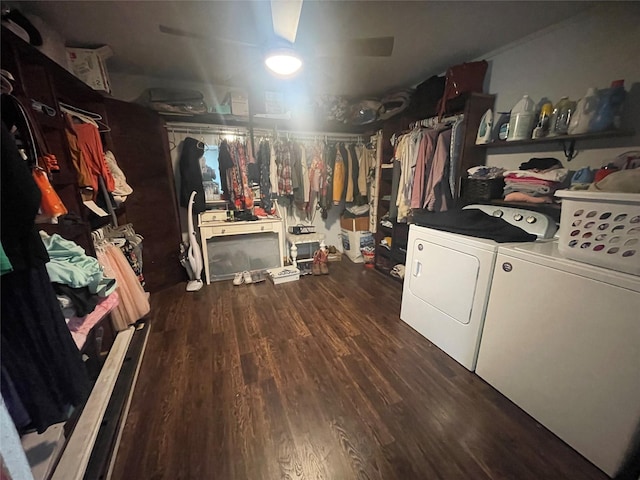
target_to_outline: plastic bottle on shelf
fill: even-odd
[[[585,96],[578,101],[575,112],[572,116],[569,125],[567,133],[570,135],[584,134],[590,131],[590,124],[592,119],[598,110],[599,100],[598,92],[596,88],[589,88]]]
[[[552,114],[550,126],[549,136],[566,135],[567,133],[571,117],[576,108],[576,102],[571,101],[567,96],[563,96],[555,106]]]
[[[553,108],[552,103],[544,103],[541,108],[539,117],[538,122],[532,133],[532,138],[535,139],[544,137],[549,133],[550,119],[552,114]]]
[[[531,138],[531,134],[536,115],[535,108],[535,103],[525,94],[521,100],[515,105],[511,111],[507,141],[523,140]]]
[[[613,92],[611,88],[600,90],[599,104],[597,110],[590,120],[589,131],[596,132],[607,130],[613,128],[614,124],[614,111],[612,103],[612,96]]]

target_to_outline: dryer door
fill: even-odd
[[[433,243],[418,236],[410,247],[412,251],[412,257],[410,269],[406,274],[410,276],[408,286],[412,294],[462,324],[469,324],[476,290],[480,263],[479,259],[475,256],[455,249],[455,245],[445,246]]]

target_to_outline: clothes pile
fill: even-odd
[[[554,203],[554,191],[566,187],[566,183],[569,171],[563,167],[561,162],[554,158],[533,158],[528,161],[520,165],[520,170],[508,171],[504,173],[505,182],[504,193],[504,201],[515,202],[538,203]]]

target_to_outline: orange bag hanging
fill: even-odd
[[[41,205],[41,210],[43,214],[55,218],[68,213],[67,209],[50,183],[46,171],[36,166],[32,171],[32,175],[42,194]]]

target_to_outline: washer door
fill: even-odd
[[[410,270],[407,274],[410,275],[408,286],[412,294],[458,322],[467,325],[470,321],[472,308],[476,291],[480,262],[478,258],[472,255],[417,238],[411,247],[413,255]]]

